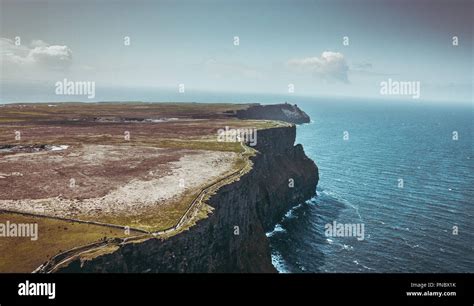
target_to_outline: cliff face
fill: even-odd
[[[236,113],[237,118],[242,119],[255,119],[278,120],[296,124],[309,123],[310,121],[310,117],[296,105],[286,104],[264,105],[257,105],[251,106],[244,110],[238,110]]]
[[[254,165],[253,170],[244,175],[237,181],[221,188],[208,202],[215,210],[205,219],[201,220],[188,230],[165,240],[157,239],[150,239],[143,242],[126,244],[114,252],[81,263],[76,259],[58,272],[276,272],[271,263],[269,243],[265,235],[283,216],[289,208],[314,196],[319,177],[317,168],[314,162],[306,156],[301,145],[294,146],[296,131],[295,126],[291,126],[258,131],[258,140],[256,148],[260,153],[252,158]],[[290,187],[292,179],[295,187]]]

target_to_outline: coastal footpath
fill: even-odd
[[[301,145],[295,145],[296,129],[295,125],[258,130],[258,143],[254,148],[259,152],[250,159],[254,167],[238,180],[222,187],[206,201],[214,209],[208,216],[181,233],[167,238],[150,238],[123,244],[112,252],[85,259],[79,257],[58,268],[55,272],[135,272],[139,273],[184,272],[277,272],[272,265],[269,243],[265,235],[284,215],[292,207],[311,198],[315,193],[319,178],[318,169],[314,162],[306,156]]]

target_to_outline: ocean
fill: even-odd
[[[363,272],[474,272],[474,196],[473,111],[472,106],[449,105],[409,102],[365,102],[357,100],[341,99],[336,101],[322,102],[308,100],[299,104],[310,116],[313,122],[297,127],[297,143],[303,144],[306,154],[316,162],[319,168],[320,178],[316,197],[291,209],[272,232],[268,233],[272,250],[272,262],[279,272]],[[329,235],[326,224],[364,224],[364,239],[358,239],[353,235]]]

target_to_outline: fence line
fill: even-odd
[[[103,247],[111,243],[121,245],[134,239],[146,236],[147,235],[141,235],[125,238],[113,238],[81,246],[59,253],[33,271],[33,273],[53,273],[55,268],[64,263],[67,259],[93,249]],[[153,236],[157,236],[170,233],[177,230],[194,217],[194,213],[189,219],[187,215],[201,204],[205,193],[211,188],[237,174],[240,176],[249,164],[249,162],[240,169],[220,179],[216,182],[210,184],[203,188],[193,200],[188,208],[180,219],[177,224],[166,229],[154,232],[151,232],[140,229],[133,229],[133,230],[147,234],[152,234]],[[14,212],[27,215],[58,219],[67,221],[71,221],[98,225],[124,229],[131,229],[133,228],[113,224],[90,221],[72,219],[53,216],[40,215],[29,213]],[[243,158],[243,154],[248,152],[248,148],[241,141],[240,143],[244,151],[240,154]],[[199,196],[201,198],[198,202]]]

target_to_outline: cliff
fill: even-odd
[[[296,124],[309,123],[310,121],[310,117],[296,105],[286,104],[264,105],[253,105],[246,109],[236,111],[237,118],[242,119],[255,119],[278,120]]]
[[[112,253],[101,255],[81,263],[77,258],[57,272],[276,272],[271,263],[269,243],[265,235],[283,216],[289,208],[314,196],[319,177],[317,168],[314,162],[306,156],[301,145],[294,145],[297,128],[293,125],[258,131],[258,142],[256,148],[259,153],[252,157],[253,169],[244,175],[237,181],[223,187],[209,199],[208,204],[214,208],[213,212],[188,230],[167,239],[152,238],[141,242],[129,243],[121,246]],[[294,187],[290,187],[289,180],[294,180]]]

